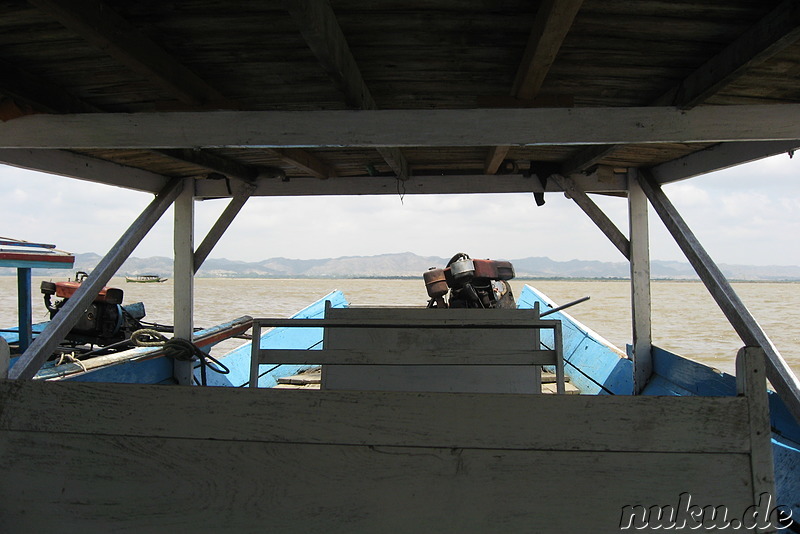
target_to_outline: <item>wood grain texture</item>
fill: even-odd
[[[224,440],[199,440],[103,435],[57,434],[13,431],[0,435],[0,465],[7,483],[0,485],[0,522],[6,532],[48,532],[68,528],[91,532],[259,531],[266,528],[277,531],[374,532],[508,532],[539,531],[580,532],[617,530],[624,505],[677,503],[679,493],[690,491],[695,503],[723,503],[733,510],[744,510],[751,502],[747,455],[694,454],[542,452],[487,449],[250,443]],[[587,496],[576,506],[576,483]],[[686,473],[703,474],[687,480]]]
[[[470,146],[606,144],[629,143],[685,143],[762,140],[794,140],[800,138],[800,103],[763,106],[737,106],[735,113],[723,106],[707,106],[681,111],[671,108],[552,108],[445,110],[383,110],[292,112],[187,112],[126,114],[30,115],[0,123],[0,148],[88,148],[293,147],[337,147]]]
[[[566,396],[335,391],[285,391],[268,389],[190,388],[92,383],[1,381],[0,386],[0,430],[117,434],[202,440],[217,439],[268,442],[525,449],[579,451],[723,452],[746,453],[751,432],[740,423],[747,418],[746,399],[735,397],[676,397]]]
[[[392,349],[390,344],[383,342],[378,345],[378,351],[361,348],[324,349],[319,351],[295,350],[262,350],[259,355],[260,364],[276,363],[358,365],[431,365],[435,366],[456,365],[510,365],[514,366],[535,365],[555,365],[557,357],[554,350],[534,350],[531,342],[532,336],[525,342],[530,348],[526,350],[516,350],[497,348],[487,353],[474,353],[455,348],[432,349],[419,344],[411,349],[401,350]],[[464,332],[456,330],[436,332],[436,336],[451,340],[460,338]],[[414,334],[404,335],[396,332],[375,332],[375,337],[383,341],[399,335],[408,339]]]

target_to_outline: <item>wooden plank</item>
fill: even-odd
[[[7,530],[17,532],[46,532],[59,530],[66,524],[81,531],[176,532],[259,531],[266,525],[279,532],[576,532],[617,531],[624,506],[678,505],[679,494],[690,491],[693,505],[724,505],[737,517],[751,504],[747,454],[725,454],[553,452],[338,445],[276,444],[103,435],[49,434],[41,432],[8,432],[0,436],[0,466],[8,483],[0,485],[0,515]],[[590,497],[568,514],[563,511],[575,505],[576,487],[586,488]],[[284,391],[288,395],[317,396],[313,393]],[[502,417],[503,423],[513,425],[512,418]]]
[[[619,147],[616,145],[599,145],[580,148],[576,153],[572,155],[563,162],[561,166],[561,174],[567,176],[572,174],[579,173],[598,163],[603,159],[613,153]]]
[[[286,148],[282,149],[262,149],[268,154],[279,158],[284,162],[304,171],[315,177],[322,179],[326,179],[336,177],[336,173],[334,169],[309,152],[298,148]]]
[[[154,152],[177,160],[194,164],[246,183],[254,183],[261,176],[272,178],[280,178],[285,177],[285,173],[280,169],[275,168],[265,169],[242,164],[234,160],[216,155],[208,151],[185,149],[162,149]]]
[[[492,147],[488,152],[484,166],[484,173],[488,175],[496,174],[500,166],[505,159],[511,147],[507,146]]]
[[[262,350],[259,354],[259,364],[275,363],[304,364],[369,365],[396,365],[400,366],[413,365],[524,365],[556,365],[556,352],[551,350],[510,350],[501,348],[489,353],[473,353],[458,349],[444,350],[432,350],[421,347],[413,352],[405,351],[397,351],[383,348],[379,351],[371,350],[343,349],[303,350],[281,349]],[[436,335],[459,334],[457,330],[440,332]]]
[[[485,329],[502,331],[505,335],[505,330],[528,330],[536,328],[554,329],[560,321],[549,319],[533,319],[527,310],[508,310],[514,313],[504,315],[506,322],[501,323],[491,315],[499,315],[495,309],[490,315],[479,309],[458,309],[438,310],[432,313],[423,308],[418,308],[425,313],[411,316],[399,316],[395,318],[383,318],[367,317],[359,319],[358,323],[348,318],[304,319],[274,318],[257,318],[253,320],[263,327],[317,327],[355,329],[398,329],[409,330],[416,328],[458,330],[456,329]],[[392,311],[407,311],[394,309]]]
[[[766,379],[766,354],[760,347],[744,347],[737,352],[736,367],[737,393],[744,396],[748,399],[748,426],[750,430],[751,450],[751,465],[753,496],[754,503],[759,501],[760,497],[765,493],[770,496],[775,496],[775,478],[771,438],[770,413]]]
[[[173,320],[174,328],[174,338],[191,340],[194,332],[193,314],[194,296],[194,184],[193,178],[186,178],[181,193],[175,201],[173,242],[174,248]],[[179,385],[191,385],[193,362],[174,359],[174,377]]]
[[[256,187],[249,184],[240,184],[231,200],[194,253],[193,258],[193,274],[197,272],[214,247],[233,221],[252,194]]]
[[[539,6],[532,30],[521,62],[517,72],[511,93],[516,97],[522,99],[533,99],[538,93],[580,8],[584,0],[545,0]]]
[[[119,269],[123,263],[181,192],[184,183],[179,179],[173,179],[144,210],[95,268],[89,277],[61,309],[54,319],[50,321],[42,334],[35,339],[29,348],[19,359],[10,372],[10,379],[31,379],[78,320],[80,315],[103,287]]]
[[[165,187],[169,178],[163,175],[95,158],[85,156],[61,150],[0,149],[0,162],[11,166],[79,179],[96,183],[102,183],[139,191],[156,193]]]
[[[581,208],[618,249],[626,259],[630,259],[630,250],[631,246],[628,239],[586,193],[578,187],[573,179],[555,174],[550,177],[563,188],[567,195],[574,200],[577,205]]]
[[[657,182],[662,184],[672,182],[715,171],[776,155],[790,153],[800,148],[800,140],[793,140],[789,141],[760,141],[725,143],[717,144],[705,149],[658,165],[649,169],[652,175]]]
[[[317,147],[494,146],[507,145],[530,146],[635,143],[679,143],[800,139],[800,104],[705,106],[686,111],[658,107],[582,108],[469,109],[325,111],[243,111],[54,115],[30,115],[0,123],[0,148],[110,148]]]
[[[660,187],[647,170],[639,169],[639,183],[659,216],[736,332],[746,345],[762,347],[768,357],[767,377],[796,420],[800,422],[800,382],[761,327],[740,299],[718,267],[713,261]]]
[[[641,394],[653,372],[652,351],[651,312],[649,237],[648,207],[647,198],[638,183],[636,176],[637,169],[630,169],[629,174],[628,208],[629,213],[630,243],[631,302],[633,347],[632,352],[634,368],[634,394]]]
[[[29,381],[0,381],[0,399],[5,409],[0,415],[0,430],[65,433],[168,437],[201,440],[214,439],[264,442],[517,449],[651,452],[748,453],[750,428],[740,423],[747,420],[747,400],[739,397],[676,397],[589,395],[559,396],[458,393],[347,391],[319,391],[310,396],[299,392],[249,388],[190,388],[121,384]]]
[[[499,193],[509,193],[520,192],[527,193],[544,191],[538,180],[516,174],[514,175],[414,175],[404,182],[407,194]],[[397,182],[395,177],[379,177],[340,177],[335,180],[325,180],[315,181],[296,179],[285,182],[261,180],[252,196],[350,195],[355,194],[384,195],[397,195]],[[600,177],[597,173],[588,176],[576,175],[571,177],[581,189],[588,192],[623,192],[627,190],[627,181],[623,174],[616,174],[610,177]],[[215,198],[232,196],[225,183],[218,180],[201,180],[197,184],[197,195],[202,198]],[[548,182],[547,192],[560,192],[561,188],[554,182]]]
[[[29,2],[93,45],[133,70],[151,80],[187,104],[198,105],[211,104],[232,109],[237,106],[179,62],[162,48],[124,19],[107,5],[96,0],[72,0],[65,2],[50,0],[33,0]]]
[[[334,13],[329,1],[297,0],[286,0],[282,3],[292,17],[310,48],[324,69],[343,93],[348,105],[357,109],[376,110],[377,106],[364,80]],[[407,160],[399,149],[389,146],[378,147],[378,151],[400,180],[406,180],[410,174]]]
[[[700,104],[757,66],[794,43],[800,38],[800,5],[794,0],[786,0],[751,27],[723,50],[690,74],[675,88],[658,98],[652,105],[674,105],[682,109],[689,109]]]
[[[555,329],[559,323],[541,321],[534,310],[499,309],[493,310],[471,309],[443,309],[352,308],[326,310],[326,320],[344,327],[326,329],[322,350],[352,351],[362,356],[367,363],[373,361],[378,365],[323,365],[323,389],[505,393],[539,393],[535,380],[536,369],[529,364],[535,359],[532,349],[540,347],[537,324],[544,324]],[[446,366],[428,365],[436,361],[452,362]],[[425,365],[392,365],[406,361]],[[495,365],[470,365],[471,361],[491,363]],[[509,360],[523,365],[505,365]],[[547,359],[554,365],[554,358],[551,354]],[[382,360],[391,365],[377,364]],[[459,361],[469,365],[458,365]]]

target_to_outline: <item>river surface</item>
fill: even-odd
[[[227,279],[197,278],[195,284],[195,326],[208,327],[244,315],[263,317],[286,317],[335,289],[341,289],[352,305],[425,305],[428,296],[421,280],[309,279]],[[656,345],[733,374],[735,353],[742,344],[702,284],[691,281],[654,281],[652,285],[653,305],[653,340]],[[622,349],[631,341],[629,281],[512,280],[514,295],[518,295],[526,283],[535,286],[559,304],[588,295],[591,299],[570,309],[570,314]],[[733,287],[797,375],[800,372],[800,283],[737,282]],[[144,302],[147,312],[146,320],[172,325],[173,281],[157,284],[127,284],[124,278],[114,278],[109,285],[124,289],[124,303]],[[15,325],[17,309],[16,277],[0,277],[0,326]],[[46,320],[47,315],[39,290],[41,280],[52,278],[33,277],[34,322]],[[231,348],[242,342],[228,341],[224,347]]]

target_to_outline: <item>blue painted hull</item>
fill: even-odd
[[[566,313],[558,312],[547,317],[562,320],[564,353],[566,362],[565,373],[583,394],[605,394],[630,395],[633,391],[633,363],[619,350]],[[643,391],[643,395],[672,396],[733,396],[737,394],[735,377],[659,348],[653,347],[653,375]],[[791,415],[778,395],[770,390],[769,398],[773,451],[776,482],[777,502],[792,507],[794,517],[800,517],[800,426]],[[541,311],[556,306],[547,296],[527,284],[518,300],[520,308],[532,308],[538,301]]]

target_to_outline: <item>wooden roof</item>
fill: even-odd
[[[285,185],[265,189],[259,194],[371,193],[392,190],[391,181],[400,176],[428,192],[519,189],[525,176],[553,172],[587,178],[587,189],[600,190],[598,168],[608,177],[629,167],[649,167],[660,181],[665,182],[796,148],[800,134],[791,123],[800,123],[800,6],[798,0],[541,0],[418,0],[242,1],[0,0],[0,120],[0,161],[149,191],[159,191],[161,178],[194,176],[221,184],[220,176],[252,182],[282,178]],[[113,114],[122,120],[157,113],[163,124],[182,123],[185,112],[206,112],[208,120],[191,127],[225,132],[250,117],[261,122],[277,116],[291,128],[292,119],[264,112],[292,111],[312,125],[318,111],[361,110],[376,124],[399,134],[382,143],[371,137],[343,136],[343,141],[282,142],[259,131],[244,140],[231,133],[231,142],[192,140],[159,141],[147,146],[111,141],[114,129],[137,128],[132,122],[98,126],[95,139],[23,141],[25,129],[70,131],[72,123],[51,121],[52,115]],[[674,131],[641,138],[608,122],[601,114],[595,123],[586,123],[587,140],[554,135],[534,142],[513,136],[526,125],[535,132],[552,131],[559,121],[579,132],[586,115],[536,114],[542,110],[638,110],[643,119],[625,118],[645,131],[672,120],[672,115],[648,116],[648,108],[671,110],[678,119],[708,105],[729,121],[701,135],[680,122]],[[452,132],[435,142],[416,134],[403,137],[403,124],[369,110],[462,110],[465,123],[443,121]],[[752,132],[763,105],[782,105],[783,112],[763,131]],[[488,133],[484,138],[463,139],[455,134],[459,124]],[[436,130],[439,116],[422,114],[419,129]],[[207,195],[225,195],[225,187],[209,186]],[[334,121],[320,114],[321,129]],[[472,115],[473,110],[497,110],[492,114]],[[435,177],[455,177],[432,186]],[[608,135],[593,134],[608,127]]]

